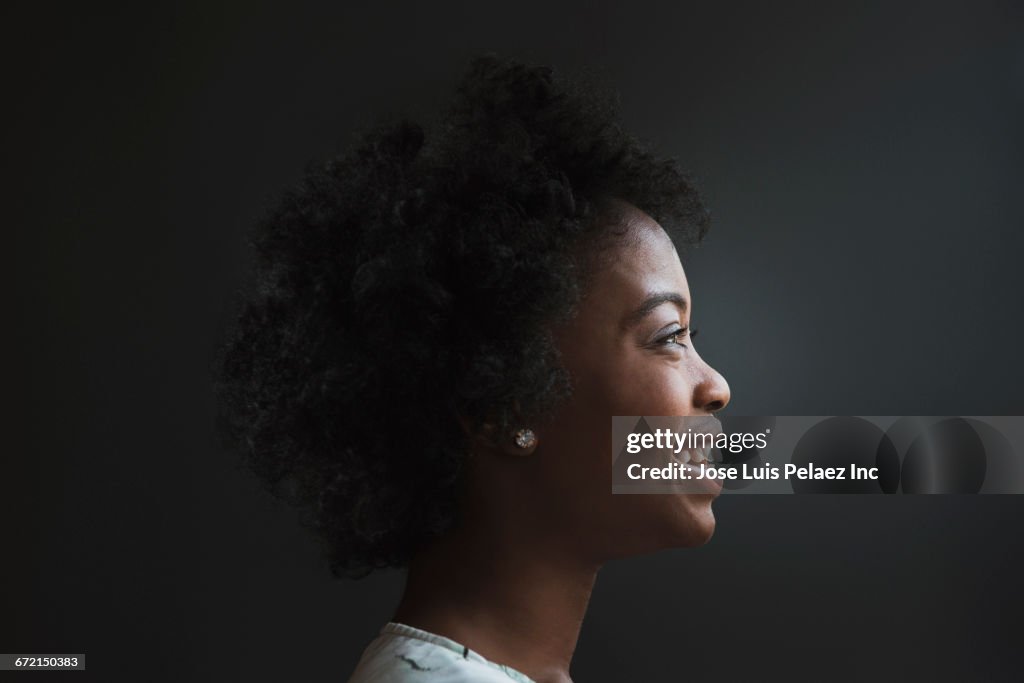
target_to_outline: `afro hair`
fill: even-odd
[[[510,429],[516,417],[539,415],[572,393],[570,379],[560,365],[549,331],[552,322],[570,316],[584,289],[587,261],[579,255],[600,236],[602,207],[610,200],[625,201],[651,214],[678,243],[697,243],[707,229],[708,217],[695,190],[673,161],[656,157],[620,127],[612,98],[555,76],[553,70],[485,56],[474,61],[457,88],[452,105],[431,132],[407,120],[366,134],[350,153],[311,167],[299,187],[286,193],[254,232],[256,284],[240,303],[238,319],[221,350],[216,368],[222,432],[269,487],[299,507],[307,524],[322,536],[331,569],[337,575],[361,576],[376,568],[404,566],[422,545],[452,526],[457,518],[456,494],[469,446],[466,425]]]

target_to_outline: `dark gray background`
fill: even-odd
[[[1020,360],[1024,63],[1020,3],[965,1],[904,3],[502,3],[220,3],[25,9],[3,11],[5,219],[5,431],[2,478],[2,652],[86,652],[93,681],[344,681],[362,648],[392,613],[402,578],[395,572],[356,582],[333,581],[295,517],[209,444],[205,362],[243,270],[243,233],[282,188],[298,179],[306,160],[338,152],[381,114],[435,112],[469,58],[485,50],[597,74],[620,92],[626,124],[692,170],[715,213],[709,240],[687,261],[702,352],[732,383],[734,414],[1024,414]],[[577,681],[735,680],[747,676],[801,680],[1009,680],[1019,677],[1023,497],[753,497],[733,496],[717,503],[718,531],[709,546],[610,564],[600,576],[574,662]]]

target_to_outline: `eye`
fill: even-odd
[[[699,330],[682,327],[674,330],[668,334],[658,339],[656,343],[663,345],[668,345],[673,344],[685,347],[684,341],[688,338],[693,339],[697,334]]]

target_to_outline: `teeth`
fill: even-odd
[[[688,464],[691,460],[690,453],[684,450],[680,454],[680,459],[683,464]]]

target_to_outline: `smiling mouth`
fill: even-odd
[[[718,476],[710,477],[706,476],[707,472],[702,473],[702,469],[721,463],[723,459],[721,452],[717,449],[712,447],[702,448],[686,449],[672,455],[672,459],[688,477],[682,484],[688,493],[710,493],[715,496],[723,489],[723,482]]]
[[[674,455],[673,459],[680,464],[695,467],[704,464],[714,464],[721,463],[723,459],[720,451],[715,448],[710,447],[706,448],[685,449]]]

